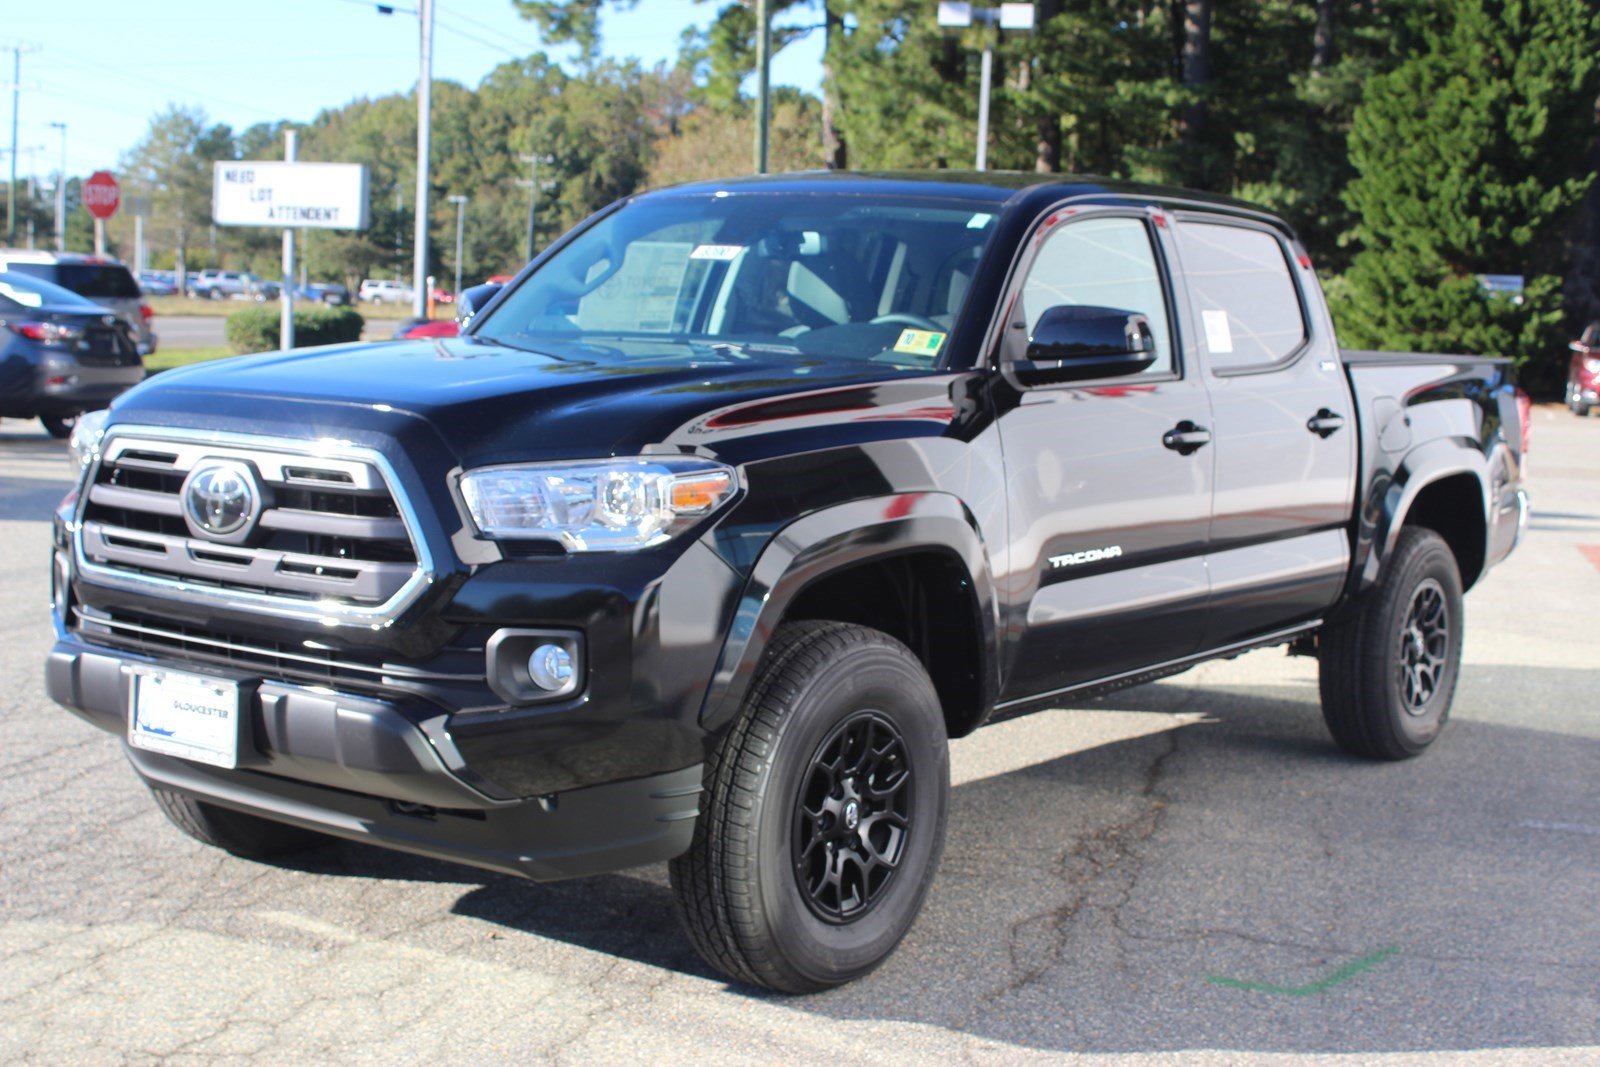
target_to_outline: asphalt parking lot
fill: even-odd
[[[1467,596],[1466,662],[1450,728],[1423,759],[1393,766],[1354,762],[1332,748],[1317,712],[1314,662],[1263,651],[1085,705],[999,726],[958,743],[948,849],[922,918],[898,953],[873,977],[825,995],[784,999],[728,986],[700,963],[674,927],[664,868],[541,886],[351,844],[335,844],[284,867],[251,863],[203,848],[169,826],[124,764],[116,742],[51,704],[41,690],[47,626],[47,518],[68,478],[62,446],[22,422],[0,422],[0,876],[0,1063],[166,1062],[1011,1063],[1084,1054],[1094,1062],[1237,1062],[1348,1054],[1354,1062],[1595,1062],[1600,1047],[1600,425],[1548,406],[1535,411],[1531,524],[1520,550]]]

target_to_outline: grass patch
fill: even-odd
[[[183,349],[161,350],[144,358],[144,364],[148,373],[152,374],[190,364],[235,356],[235,352],[228,346]]]
[[[144,299],[156,316],[226,317],[242,309],[258,305],[254,301],[231,299],[215,300],[174,296],[151,296]],[[410,305],[360,303],[351,306],[357,309],[365,319],[401,320],[412,316]],[[455,310],[454,305],[438,305],[435,318],[453,318]],[[296,308],[316,306],[303,301],[297,301]],[[278,301],[269,301],[258,306],[278,307]]]

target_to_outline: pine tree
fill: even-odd
[[[1347,188],[1347,202],[1360,220],[1355,234],[1361,246],[1348,277],[1348,296],[1335,305],[1343,342],[1352,346],[1514,355],[1533,385],[1543,384],[1559,351],[1560,271],[1568,258],[1572,214],[1589,186],[1595,94],[1600,84],[1600,13],[1589,0],[1458,0],[1447,24],[1427,33],[1424,50],[1368,83],[1350,137],[1351,161],[1358,175]],[[1484,294],[1478,274],[1523,274],[1527,284],[1521,300]]]

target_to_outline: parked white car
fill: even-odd
[[[415,290],[398,280],[367,279],[362,281],[358,290],[357,298],[360,302],[401,304],[410,303],[414,300]]]

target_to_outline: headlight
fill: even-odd
[[[1586,371],[1591,374],[1600,374],[1600,358],[1589,357],[1584,360],[1584,366]]]
[[[69,457],[73,467],[75,479],[81,479],[85,470],[98,453],[109,415],[108,410],[97,410],[82,413],[78,416],[69,439]]]
[[[696,459],[651,458],[592,462],[490,467],[467,472],[460,479],[461,494],[478,529],[492,539],[554,539],[571,551],[612,551],[637,549],[661,543],[720,506],[734,493],[736,481],[731,467]]]

